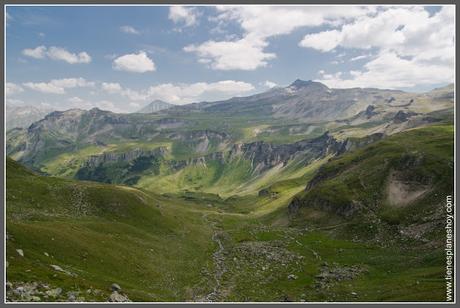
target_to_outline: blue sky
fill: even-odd
[[[454,6],[390,6],[381,7],[373,6],[222,6],[173,6],[7,6],[6,34],[7,46],[7,104],[45,106],[57,109],[98,107],[119,112],[135,111],[156,98],[176,104],[183,104],[206,100],[216,100],[262,92],[274,86],[285,86],[297,78],[318,80],[333,88],[362,87],[392,88],[413,91],[425,91],[454,81]]]

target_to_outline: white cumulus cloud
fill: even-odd
[[[51,83],[40,82],[36,83],[28,82],[23,84],[25,86],[33,90],[44,93],[55,94],[64,94],[65,92],[64,88],[60,87],[57,86]]]
[[[212,97],[215,99],[246,93],[254,89],[252,85],[246,82],[230,80],[225,80],[211,83],[201,82],[190,84],[172,84],[168,83],[149,87],[147,90],[147,95],[149,99],[158,99],[177,104],[183,104],[200,101],[206,99],[206,97]]]
[[[151,86],[147,88],[139,90],[135,90],[123,87],[117,83],[102,83],[102,90],[110,94],[116,94],[129,99],[131,103],[142,102],[146,102],[158,99],[177,104],[184,104],[201,101],[207,99],[215,100],[227,98],[231,96],[243,94],[254,90],[254,85],[242,81],[226,80],[208,83],[206,82],[200,82],[188,84],[182,83],[172,84],[174,83],[167,83]]]
[[[175,23],[180,23],[187,27],[189,27],[197,24],[198,22],[198,14],[196,8],[181,6],[171,6],[169,10],[169,19],[171,20]]]
[[[332,51],[339,47],[349,49],[367,51],[366,54],[355,56],[349,60],[354,61],[369,58],[362,68],[354,71],[328,74],[321,80],[330,86],[341,87],[356,86],[365,87],[369,86],[395,88],[401,88],[432,84],[453,82],[454,77],[455,27],[455,6],[443,6],[439,12],[431,14],[421,6],[405,6],[403,7],[387,7],[379,8],[374,14],[367,14],[345,23],[338,29],[323,31],[306,35],[299,44],[302,47],[315,49],[324,52]],[[368,53],[370,49],[376,50],[375,55],[369,57]]]
[[[109,83],[103,82],[102,84],[102,88],[105,92],[112,93],[120,93],[122,90],[122,88],[120,84],[118,83]]]
[[[217,6],[218,16],[212,19],[220,25],[231,22],[239,23],[244,32],[242,36],[228,40],[218,41],[210,40],[198,45],[194,44],[185,47],[184,51],[196,53],[200,63],[204,63],[217,70],[254,70],[268,65],[269,60],[276,58],[275,54],[265,50],[269,45],[269,38],[289,34],[301,27],[313,27],[325,24],[340,24],[350,19],[374,10],[373,7],[350,6],[344,7],[316,6]]]
[[[75,108],[88,109],[96,107],[117,112],[125,112],[136,109],[148,102],[158,99],[179,105],[203,101],[213,101],[227,99],[233,96],[245,95],[256,89],[252,84],[243,81],[231,80],[224,80],[213,82],[177,83],[163,83],[139,89],[132,89],[124,86],[117,82],[99,82],[89,81],[83,78],[64,78],[62,79],[54,79],[47,82],[27,82],[22,84],[22,86],[32,90],[51,95],[72,93],[67,89],[79,88],[78,92],[78,96],[64,96],[64,100],[60,100],[61,104],[55,108]],[[16,86],[22,89],[22,87],[8,82],[8,88],[16,90]],[[84,98],[80,95],[91,97],[96,97],[98,99]]]
[[[325,52],[329,51],[333,49],[337,46],[340,41],[342,36],[340,32],[336,30],[329,30],[331,31],[326,31],[319,33],[310,34],[304,37],[302,41],[299,44],[300,46],[314,48]]]
[[[31,49],[24,49],[22,52],[23,55],[37,59],[42,59],[46,57],[46,53],[47,49],[45,46],[38,46],[38,47]]]
[[[85,102],[84,100],[79,97],[72,97],[68,99],[69,102],[73,104],[80,104]]]
[[[340,88],[361,87],[392,88],[409,88],[418,85],[427,85],[439,83],[453,82],[454,67],[450,66],[439,65],[427,62],[418,62],[401,58],[396,53],[389,51],[385,51],[380,54],[374,59],[364,65],[363,69],[349,72],[350,77],[344,77],[344,72],[339,72],[332,74],[322,73],[319,80],[330,87]]]
[[[127,25],[120,27],[120,31],[124,32],[125,33],[131,34],[135,34],[137,35],[141,33],[138,30],[131,26]]]
[[[6,106],[17,105],[25,105],[25,102],[21,100],[9,98],[7,98],[5,102]]]
[[[23,83],[23,86],[36,91],[44,93],[55,94],[65,94],[67,89],[71,88],[84,87],[91,87],[95,85],[95,82],[90,82],[82,78],[66,78],[62,79],[54,79],[48,82],[29,82]]]
[[[259,67],[263,67],[268,64],[268,60],[273,59],[277,56],[273,53],[268,53],[263,51],[263,49],[267,44],[266,42],[260,40],[257,42],[244,37],[243,39],[232,41],[208,41],[198,46],[190,45],[185,47],[183,51],[196,53],[199,57],[201,63],[208,63],[211,68],[218,70],[254,70]]]
[[[14,83],[8,82],[5,84],[5,88],[6,96],[10,96],[23,92],[24,90],[22,87]]]
[[[143,73],[151,71],[155,71],[155,65],[152,59],[150,59],[144,51],[142,51],[136,54],[127,54],[114,59],[112,67],[116,70],[131,72],[139,73]]]
[[[39,46],[32,49],[24,49],[22,52],[23,55],[37,59],[43,59],[47,57],[50,59],[60,61],[64,61],[70,64],[87,63],[91,63],[91,58],[88,53],[83,51],[78,53],[74,53],[70,52],[64,48],[52,46],[48,48],[44,46]]]
[[[89,63],[91,62],[91,58],[88,53],[84,52],[79,52],[78,54],[74,53],[72,53],[63,48],[57,47],[50,47],[48,50],[47,54],[50,59],[64,61],[71,64],[82,63]]]
[[[277,84],[277,83],[267,80],[264,82],[264,86],[269,87],[267,88],[272,88],[278,85]]]

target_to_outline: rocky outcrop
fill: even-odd
[[[288,206],[288,215],[290,219],[294,219],[297,215],[302,207],[308,207],[317,209],[323,211],[333,213],[344,218],[348,218],[352,216],[362,208],[361,204],[358,202],[349,202],[345,204],[336,204],[325,198],[323,198],[319,195],[317,195],[313,198],[308,198],[308,201],[303,200],[303,199],[296,197],[292,200]]]
[[[365,113],[366,116],[368,120],[369,119],[373,116],[377,114],[377,112],[375,112],[375,106],[371,105],[370,105],[366,108]]]
[[[114,282],[111,286],[111,290],[112,292],[109,297],[108,301],[111,302],[131,302],[131,301],[125,293],[124,295],[124,293],[119,285],[115,283]]]
[[[286,165],[288,161],[301,154],[308,155],[314,158],[323,157],[330,153],[336,153],[342,148],[342,143],[339,142],[327,133],[326,133],[319,137],[311,140],[305,140],[290,144],[275,145],[273,144],[260,141],[244,144],[235,144],[230,151],[229,156],[230,159],[237,156],[241,155],[246,159],[251,161],[253,169],[262,172],[275,166],[281,164]]]
[[[342,143],[340,148],[337,153],[340,154],[360,148],[361,148],[375,142],[380,140],[386,136],[382,133],[376,133],[364,137],[362,138],[348,138]]]
[[[321,267],[320,273],[316,277],[316,288],[327,289],[341,281],[354,279],[359,276],[368,271],[366,268],[361,265],[344,266],[340,266],[336,263],[330,265],[324,262]]]
[[[344,170],[337,168],[325,168],[323,165],[317,172],[315,176],[307,183],[305,190],[302,196],[295,196],[288,206],[288,214],[291,219],[295,218],[302,207],[310,207],[335,214],[346,218],[350,217],[362,208],[362,203],[355,201],[348,201],[338,204],[325,197],[320,194],[315,194],[309,195],[309,192],[313,190],[317,185],[336,176]],[[342,142],[335,153],[338,155],[363,147],[380,140],[384,137],[385,134],[377,133],[361,138],[349,138]]]
[[[174,160],[167,162],[175,171],[191,165],[205,165],[212,160],[224,164],[237,159],[242,158],[251,162],[251,168],[253,172],[259,174],[279,165],[285,166],[288,162],[296,157],[301,156],[309,161],[315,159],[321,158],[331,154],[337,155],[362,147],[379,140],[385,136],[381,132],[362,138],[347,139],[343,141],[338,141],[327,132],[315,139],[304,140],[290,144],[285,144],[277,145],[261,141],[249,143],[242,143],[234,144],[228,152],[215,152],[202,156],[178,161]]]
[[[288,207],[288,216],[291,220],[292,219],[296,217],[302,205],[302,199],[296,196],[292,200],[289,204]]]
[[[207,155],[199,157],[187,159],[188,160],[174,160],[168,161],[169,166],[174,170],[179,170],[191,165],[201,165],[205,166],[209,161],[217,161],[221,163],[225,163],[225,153],[223,152],[214,152]]]
[[[6,284],[6,301],[9,302],[89,302],[98,301],[102,290],[92,288],[85,290],[76,289],[67,291],[60,287],[54,286],[47,283],[34,281],[26,282],[17,281],[13,282],[8,281]],[[125,296],[126,301],[130,301]]]
[[[275,145],[271,143],[260,141],[250,143],[234,144],[228,152],[214,152],[204,156],[178,161],[171,161],[170,164],[174,170],[178,170],[190,165],[205,165],[210,161],[217,161],[223,164],[241,157],[251,162],[253,172],[260,173],[281,164],[284,166],[292,159],[298,155],[308,156],[314,159],[325,156],[332,153],[339,153],[343,151],[344,143],[338,141],[327,133],[319,137],[311,140],[305,140],[290,144]]]
[[[409,118],[417,114],[413,112],[405,112],[401,110],[397,112],[393,119],[393,122],[397,124],[402,123],[408,121]]]
[[[104,163],[111,162],[120,161],[129,162],[134,160],[140,157],[147,157],[158,156],[162,157],[167,153],[167,149],[163,147],[160,147],[155,149],[151,150],[136,149],[125,152],[118,153],[114,152],[105,152],[100,155],[92,155],[88,158],[84,164],[84,167],[88,167],[91,168],[96,167]]]

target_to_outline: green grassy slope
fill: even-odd
[[[200,272],[210,266],[209,257],[214,247],[210,240],[210,228],[203,224],[202,215],[194,212],[194,205],[185,208],[186,202],[162,198],[127,187],[73,181],[35,175],[8,158],[7,165],[7,249],[8,271],[7,278],[9,282],[30,281],[43,281],[66,291],[81,291],[86,300],[107,300],[110,285],[114,282],[120,284],[131,299],[145,301],[192,300],[197,296],[207,294],[209,287]],[[75,277],[53,270],[52,265],[56,265],[78,276]],[[98,295],[84,294],[87,289],[101,290]],[[24,258],[17,253],[16,249],[23,249]]]
[[[394,135],[367,147],[330,160],[314,176],[307,177],[303,183],[314,182],[311,188],[296,195],[293,202],[299,208],[287,211],[285,207],[274,207],[262,216],[254,215],[261,210],[260,205],[245,221],[230,216],[222,221],[223,229],[228,231],[226,242],[229,252],[229,270],[224,276],[223,292],[229,292],[225,300],[242,301],[251,300],[300,301],[445,301],[445,259],[443,244],[445,238],[443,205],[447,194],[452,194],[453,184],[453,133],[451,124],[414,130]],[[430,187],[423,194],[407,203],[391,203],[388,199],[389,174],[396,171],[409,190]],[[277,183],[269,189],[273,192],[286,192],[288,187],[297,187],[298,178]],[[349,204],[361,206],[353,212]]]
[[[406,227],[428,221],[439,222],[445,197],[453,192],[453,128],[450,124],[416,129],[394,135],[376,143],[343,156],[335,158],[321,168],[306,190],[297,196],[292,209],[299,207],[296,217],[301,221],[303,216],[307,216],[316,211],[339,216],[354,228],[348,231],[372,238],[380,231],[372,225],[381,221],[390,228],[396,229],[392,226]]]

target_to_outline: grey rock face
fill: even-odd
[[[113,291],[109,298],[109,302],[131,302],[127,296],[119,293],[117,291]]]
[[[54,288],[56,289],[52,289],[45,292],[47,295],[53,298],[55,298],[59,296],[62,292],[62,289],[60,288]]]
[[[108,162],[122,161],[127,162],[133,161],[137,158],[142,157],[147,157],[156,156],[160,157],[164,156],[166,152],[166,148],[161,147],[153,150],[149,150],[135,149],[127,152],[117,153],[105,152],[100,155],[93,155],[88,158],[84,165],[84,166],[89,167],[95,167],[101,164]]]
[[[182,161],[171,161],[170,164],[174,170],[178,170],[190,165],[204,165],[211,160],[216,160],[223,164],[241,156],[245,159],[251,161],[253,173],[261,173],[277,165],[281,164],[286,165],[288,161],[299,155],[303,155],[312,159],[319,158],[331,153],[336,153],[343,152],[344,143],[337,141],[327,133],[315,139],[296,142],[297,143],[276,145],[261,141],[239,144],[234,144],[228,153],[220,152],[215,152],[204,156]]]
[[[399,123],[406,122],[409,118],[410,117],[416,115],[416,113],[410,112],[405,112],[401,110],[399,111],[398,111],[394,117],[393,122],[395,123]]]
[[[366,109],[365,114],[368,119],[377,114],[374,110],[375,110],[375,106],[371,105],[369,105]]]
[[[291,144],[275,145],[261,141],[251,143],[234,145],[230,152],[229,157],[235,157],[240,154],[242,154],[244,158],[251,161],[253,166],[253,169],[262,172],[277,165],[282,163],[284,165],[297,154],[302,153],[310,156],[313,158],[323,156],[330,152],[337,152],[340,148],[341,144],[327,133],[324,134],[324,135],[312,140],[301,141]]]

